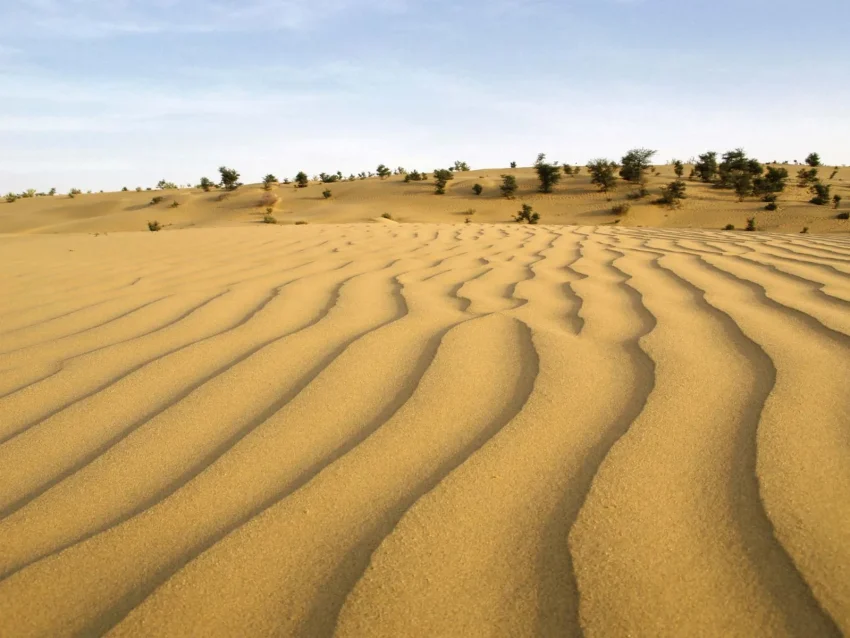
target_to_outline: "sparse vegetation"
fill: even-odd
[[[620,216],[624,216],[629,212],[631,208],[631,204],[627,203],[628,202],[623,202],[612,207],[611,212],[616,215]]]
[[[156,205],[163,201],[165,197],[161,196],[156,196],[151,199],[150,205]]]
[[[14,203],[19,198],[17,194],[10,192],[5,195],[5,201],[8,203]]]
[[[295,221],[295,225],[304,225],[308,224],[308,222],[304,220],[297,220],[299,221]]]
[[[413,170],[413,171],[405,174],[404,182],[419,181],[423,181],[427,178],[427,174],[420,173],[418,170]]]
[[[303,188],[307,187],[309,183],[309,179],[306,173],[301,171],[295,176],[295,186],[298,188]]]
[[[767,196],[783,192],[786,186],[786,183],[789,176],[786,168],[777,168],[773,166],[767,166],[765,175],[757,177],[753,180],[753,194],[757,196],[762,195]],[[765,199],[762,201],[769,201]]]
[[[753,231],[757,230],[755,217],[751,217],[747,219],[747,225],[745,229],[747,231]]]
[[[476,183],[472,188],[473,191],[476,196],[480,196],[482,194],[483,190],[483,186],[480,184]]]
[[[599,158],[588,163],[587,168],[591,176],[591,182],[597,186],[601,192],[606,193],[616,188],[617,177],[616,172],[619,167],[615,162]]]
[[[278,183],[278,179],[272,174],[267,174],[263,179],[263,188],[266,190],[270,190],[274,185]]]
[[[241,185],[239,182],[240,174],[235,169],[231,169],[224,166],[220,166],[219,171],[221,178],[220,184],[225,190],[232,191],[237,189]]]
[[[514,221],[521,223],[526,222],[529,224],[537,224],[541,216],[537,212],[533,211],[532,206],[523,203],[521,210],[514,216]]]
[[[381,217],[388,220],[392,220],[393,218],[391,214],[387,212],[386,212],[382,214]]]
[[[646,173],[651,167],[651,159],[657,152],[653,150],[641,148],[630,150],[621,160],[621,168],[618,174],[625,180],[643,186],[647,180]]]
[[[806,157],[805,162],[809,167],[817,167],[821,166],[821,161],[818,153],[811,153]]]
[[[500,186],[500,190],[503,196],[509,199],[513,198],[518,188],[518,185],[515,176],[503,174],[501,175],[502,183]]]
[[[830,192],[831,188],[830,185],[824,184],[818,181],[811,186],[810,192],[813,196],[809,203],[823,206],[828,204],[830,201]]]
[[[673,208],[677,208],[681,206],[682,200],[687,197],[686,193],[687,187],[685,181],[678,179],[661,188],[661,197],[655,202]]]
[[[129,189],[125,186],[123,187],[122,187],[121,191],[124,192],[128,192]]]
[[[73,188],[69,190],[69,196],[72,197],[82,194],[82,190],[77,188]]]
[[[801,231],[802,234],[808,234],[809,232],[809,227],[807,226],[805,226]]]
[[[798,181],[797,186],[800,188],[811,188],[818,180],[818,168],[811,168],[809,169],[799,169],[797,176]]]
[[[717,153],[713,151],[699,155],[699,159],[694,165],[693,174],[697,176],[702,182],[709,183],[713,182],[717,179],[718,173]]]
[[[158,221],[154,220],[155,221],[149,221],[147,224],[149,231],[154,232],[160,231],[162,227],[160,223]]]
[[[732,224],[726,224],[728,225],[724,226],[723,230],[732,231],[730,230],[735,230],[735,226]]]
[[[173,190],[178,188],[176,184],[162,179],[157,183],[156,188],[158,190]]]
[[[380,179],[382,180],[389,176],[393,173],[389,168],[382,164],[377,167],[376,172]]]
[[[445,193],[447,182],[455,178],[451,170],[445,169],[437,169],[433,171],[435,182],[435,194],[441,195]]]
[[[456,172],[466,172],[470,171],[470,167],[466,162],[462,161],[455,161],[452,169]]]
[[[539,191],[543,193],[551,193],[554,186],[558,184],[562,176],[561,170],[557,165],[546,163],[546,154],[540,153],[535,164],[535,168],[540,182]]]
[[[510,162],[510,168],[515,169],[517,167],[517,163],[515,161],[511,161],[513,162]]]
[[[327,199],[331,198],[332,194],[332,191],[329,189],[327,189],[323,191],[322,194],[325,199]]]
[[[202,177],[199,182],[199,186],[203,191],[208,192],[216,185],[207,177]]]

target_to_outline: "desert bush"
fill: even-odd
[[[539,214],[533,210],[531,206],[527,204],[523,204],[521,209],[514,217],[514,221],[521,223],[526,222],[529,224],[537,224],[540,218]]]
[[[5,201],[8,203],[14,203],[19,198],[17,194],[10,192],[5,195]]]
[[[755,217],[751,217],[747,219],[747,225],[745,229],[747,231],[753,231],[757,230]]]
[[[329,189],[327,189],[323,191],[322,194],[325,199],[327,199],[331,198],[332,194],[332,191]]]
[[[392,220],[393,218],[391,214],[386,212],[382,214],[381,217],[385,219]]]
[[[626,215],[629,211],[632,205],[626,202],[624,202],[613,206],[611,210],[613,214],[620,216]]]
[[[722,229],[725,230],[729,231],[731,230],[735,230],[735,226],[732,224],[728,224]]]
[[[768,166],[764,175],[757,177],[753,180],[753,192],[756,196],[765,194],[778,193],[783,192],[786,186],[786,183],[789,176],[787,169]]]
[[[591,182],[597,186],[601,192],[606,193],[616,188],[617,177],[616,173],[618,166],[615,162],[600,158],[601,159],[595,159],[588,163],[587,168],[591,176]]]
[[[565,175],[570,176],[574,175],[573,174],[573,170],[571,165],[567,164],[562,164],[562,169]]]
[[[473,191],[476,196],[480,196],[483,192],[483,188],[481,184],[476,183],[472,188]]]
[[[270,211],[267,211],[263,218],[263,223],[268,224],[275,224],[277,223],[277,219],[272,215]]]
[[[309,183],[309,179],[306,173],[300,170],[295,177],[295,182],[294,180],[295,187],[299,188],[303,188],[307,187]]]
[[[147,224],[149,231],[154,232],[160,231],[162,227],[158,221],[149,221]]]
[[[74,188],[70,189],[69,194],[70,196],[74,196],[82,194],[82,190],[77,188]]]
[[[391,175],[392,174],[391,170],[381,163],[376,170],[378,176],[382,180]]]
[[[652,157],[656,154],[656,151],[647,149],[631,149],[621,160],[621,168],[618,174],[625,180],[635,183],[644,184],[646,180],[646,171],[650,169]]]
[[[500,191],[504,197],[511,199],[513,198],[518,187],[516,177],[512,175],[505,175],[501,175],[502,183],[500,187]]]
[[[231,169],[224,166],[220,166],[219,171],[221,178],[220,182],[222,187],[229,191],[235,190],[241,185],[239,182],[240,174],[235,169]]]
[[[739,148],[723,154],[723,160],[718,167],[719,178],[714,187],[719,188],[733,188],[740,199],[753,193],[753,180],[764,173],[764,167],[756,160],[748,157],[743,149]],[[747,192],[742,195],[743,190]]]
[[[513,162],[510,162],[510,168],[515,169],[517,167],[517,163],[515,161],[511,161]]]
[[[850,219],[850,212],[846,211],[840,213],[836,215],[836,219],[845,220]]]
[[[295,221],[295,225],[304,225],[308,224],[308,222],[304,220],[297,220],[299,221]]]
[[[405,174],[404,182],[416,181],[414,182],[423,181],[424,177],[418,170],[414,170],[411,172]]]
[[[48,196],[53,196],[56,194],[57,190],[55,187],[53,188],[51,188],[48,193]]]
[[[778,210],[779,206],[775,201],[773,202],[766,203],[765,210],[770,211],[774,211]]]
[[[202,177],[199,182],[199,186],[204,192],[209,192],[215,185],[210,179],[206,177]]]
[[[743,171],[734,171],[722,179],[730,181],[740,202],[742,201],[748,196],[752,195],[754,186],[752,176],[749,172]]]
[[[673,160],[674,172],[679,179],[683,178],[684,170],[684,163],[679,160]]]
[[[667,206],[671,208],[677,208],[681,206],[681,201],[687,197],[686,192],[686,184],[682,179],[678,179],[661,188],[661,197],[655,203]]]
[[[835,177],[838,173],[839,172],[837,168],[835,169],[834,169],[830,175],[829,179],[831,180],[835,178]]]
[[[809,203],[817,205],[827,205],[830,200],[830,185],[824,184],[820,182],[816,182],[811,187],[809,191],[813,196]]]
[[[812,185],[818,181],[818,169],[813,167],[809,169],[800,169],[797,174],[797,180],[798,178],[797,186],[800,188],[811,188]]]
[[[545,154],[540,153],[535,164],[535,168],[540,182],[539,191],[543,193],[551,193],[554,186],[558,184],[562,176],[561,169],[556,165],[547,163]]]
[[[278,183],[278,179],[272,174],[267,174],[263,179],[263,186],[265,190],[270,190],[274,184]]]
[[[156,188],[158,190],[172,190],[178,188],[176,184],[162,179],[157,183]]]
[[[280,197],[271,192],[265,192],[261,197],[258,203],[259,206],[265,208],[269,207],[273,207],[280,201]],[[222,195],[226,195],[223,192]]]
[[[338,182],[342,178],[337,174],[327,174],[323,172],[319,176],[319,180],[323,183],[334,183]]]
[[[180,206],[180,203],[176,200],[171,203],[170,208],[176,208]]]
[[[715,181],[718,175],[718,171],[717,152],[710,151],[700,155],[697,162],[694,165],[693,173],[703,182],[708,183]]]
[[[22,198],[34,198],[37,192],[36,189],[27,189],[27,190],[21,193],[20,196]]]
[[[161,196],[156,196],[151,199],[150,204],[151,205],[156,205],[163,201],[165,197]]]
[[[821,166],[821,161],[818,153],[811,153],[806,157],[805,162],[809,167],[817,167]]]
[[[121,191],[123,192],[127,192],[130,190],[125,186],[123,187],[122,187]]]
[[[580,166],[577,166],[573,167],[573,176],[577,176],[581,173],[581,169],[582,170]]]
[[[834,209],[838,209],[840,204],[842,200],[842,196],[839,194],[837,194],[832,197],[833,205]]]
[[[437,169],[433,171],[435,182],[435,194],[441,195],[445,193],[445,189],[448,181],[454,179],[452,171],[445,169]]]
[[[470,171],[470,167],[466,162],[462,161],[455,161],[453,166],[453,170],[457,172],[465,172]]]
[[[802,234],[808,234],[809,232],[809,227],[807,226],[805,226],[801,231]]]
[[[142,192],[142,187],[136,187],[135,190],[137,192]]]
[[[471,223],[471,221],[469,217],[466,217],[464,221],[465,224],[467,224]]]

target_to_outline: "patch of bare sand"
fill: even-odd
[[[383,223],[187,230],[182,232],[0,237],[0,535],[0,636],[125,635],[545,635],[837,635],[850,632],[850,440],[846,426],[850,418],[850,240],[837,236],[791,236],[693,230],[461,224],[441,225]]]

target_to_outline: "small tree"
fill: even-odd
[[[219,170],[221,177],[221,184],[226,190],[231,191],[237,189],[240,184],[239,183],[240,174],[236,170],[221,166]]]
[[[765,175],[755,178],[753,182],[753,191],[755,195],[765,195],[769,194],[780,193],[784,191],[788,177],[789,177],[787,169],[783,168],[777,168],[773,166],[768,166]]]
[[[816,182],[810,187],[810,193],[814,196],[809,202],[816,205],[827,205],[830,200],[830,185],[824,184],[820,182]]]
[[[719,166],[719,179],[716,185],[719,188],[736,188],[737,193],[736,184],[741,180],[740,175],[744,173],[748,174],[751,182],[765,171],[763,167],[757,160],[747,157],[743,149],[739,148],[723,154],[723,160]]]
[[[643,185],[646,183],[646,173],[649,169],[651,165],[651,160],[657,151],[642,148],[630,150],[621,160],[622,167],[619,173],[624,180]]]
[[[753,179],[751,173],[744,171],[734,171],[729,178],[731,181],[736,194],[740,201],[753,194]]]
[[[278,183],[278,179],[272,174],[267,174],[263,179],[263,184],[264,190],[270,190],[274,184]]]
[[[755,217],[751,217],[747,219],[747,225],[745,229],[747,231],[753,231],[757,230]]]
[[[708,183],[715,181],[718,174],[717,152],[710,151],[704,154],[699,155],[699,159],[695,164],[693,169],[695,174],[702,181]]]
[[[200,188],[205,192],[209,192],[215,185],[210,179],[206,177],[202,177],[199,184]]]
[[[433,171],[435,182],[435,194],[441,195],[445,193],[447,182],[454,179],[452,171],[445,169],[436,169]]]
[[[466,172],[470,171],[470,167],[466,162],[462,161],[455,161],[453,166],[453,170],[457,172]]]
[[[588,163],[587,168],[591,176],[591,182],[597,186],[601,192],[607,193],[615,188],[617,179],[616,172],[619,167],[615,162],[604,159],[595,159]]]
[[[129,189],[125,186],[123,187],[122,187],[121,191],[124,192],[128,192]]]
[[[483,191],[483,188],[481,184],[476,183],[472,188],[473,191],[476,196],[480,196]]]
[[[501,175],[502,181],[500,188],[500,190],[503,196],[509,199],[513,198],[518,187],[516,177],[512,175],[506,175]]]
[[[510,162],[510,168],[515,169],[517,167],[517,163],[515,161],[511,161],[513,162]]]
[[[540,153],[535,164],[535,169],[537,173],[540,184],[539,190],[543,193],[551,193],[554,186],[558,184],[562,176],[560,168],[556,165],[547,163],[545,154]]]
[[[303,188],[307,187],[309,183],[309,179],[306,173],[301,171],[295,176],[295,184],[297,188]]]
[[[177,189],[176,184],[167,181],[163,179],[158,182],[156,186],[157,190],[168,190]]]
[[[14,203],[19,198],[17,194],[10,192],[5,195],[5,201],[8,203]]]
[[[158,221],[154,220],[155,221],[149,221],[147,225],[148,225],[148,227],[149,231],[154,232],[160,231],[162,227]]]
[[[811,167],[817,167],[821,166],[821,161],[819,155],[816,153],[811,153],[805,158],[805,163]]]
[[[329,189],[325,189],[322,194],[325,199],[329,199],[332,195],[332,191]]]
[[[818,169],[813,167],[808,169],[800,169],[797,175],[799,188],[810,188],[814,183],[818,182]]]
[[[563,164],[562,167],[564,174],[568,176],[573,176],[573,170],[571,165],[567,164]]]
[[[389,168],[382,164],[380,164],[376,170],[377,174],[380,178],[382,180],[391,175],[392,171]]]
[[[661,188],[661,196],[657,203],[669,206],[671,208],[677,208],[681,206],[681,201],[687,197],[686,192],[686,184],[682,179],[678,179]]]
[[[531,206],[527,204],[523,204],[521,210],[514,216],[514,220],[519,223],[526,222],[529,224],[537,224],[541,216],[536,212],[534,212]]]
[[[684,172],[684,163],[679,160],[674,160],[673,163],[674,171],[676,175],[680,180],[683,176]]]
[[[842,196],[838,194],[837,194],[835,195],[834,195],[832,200],[834,209],[838,209],[840,204],[842,200]]]

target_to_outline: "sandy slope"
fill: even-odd
[[[530,204],[542,217],[542,223],[557,225],[607,225],[720,229],[730,223],[742,230],[752,216],[761,230],[799,233],[805,226],[813,233],[850,233],[850,221],[836,219],[836,213],[850,209],[850,168],[821,167],[820,176],[844,200],[840,210],[809,204],[811,194],[795,185],[799,166],[787,165],[791,178],[780,200],[780,210],[769,213],[757,197],[740,203],[731,190],[720,190],[696,181],[687,181],[687,199],[681,209],[673,210],[653,204],[663,187],[676,178],[672,166],[658,166],[648,180],[649,197],[633,202],[626,197],[635,188],[622,180],[612,194],[599,193],[584,168],[580,176],[564,177],[551,194],[539,194],[536,174],[532,168],[496,168],[457,173],[443,196],[435,196],[433,181],[406,183],[398,176],[324,184],[313,182],[303,189],[281,184],[266,193],[259,184],[247,185],[232,193],[204,192],[199,189],[83,194],[72,199],[65,195],[22,199],[10,204],[0,200],[0,233],[41,233],[147,231],[147,222],[157,220],[169,230],[191,227],[242,226],[258,224],[269,206],[280,224],[371,222],[387,213],[400,222],[459,223],[467,218],[476,223],[509,223],[522,204]],[[499,191],[501,173],[515,174],[519,187],[515,200],[506,200]],[[625,218],[612,214],[612,207],[625,201],[633,206]],[[479,183],[485,191],[476,197],[471,187]],[[325,199],[321,193],[330,188],[333,197]],[[161,202],[151,205],[153,196],[163,197]]]
[[[846,235],[794,235],[606,227],[382,223],[197,229],[174,233],[0,235],[0,636],[144,635],[541,636],[830,636],[850,633],[850,243]]]

